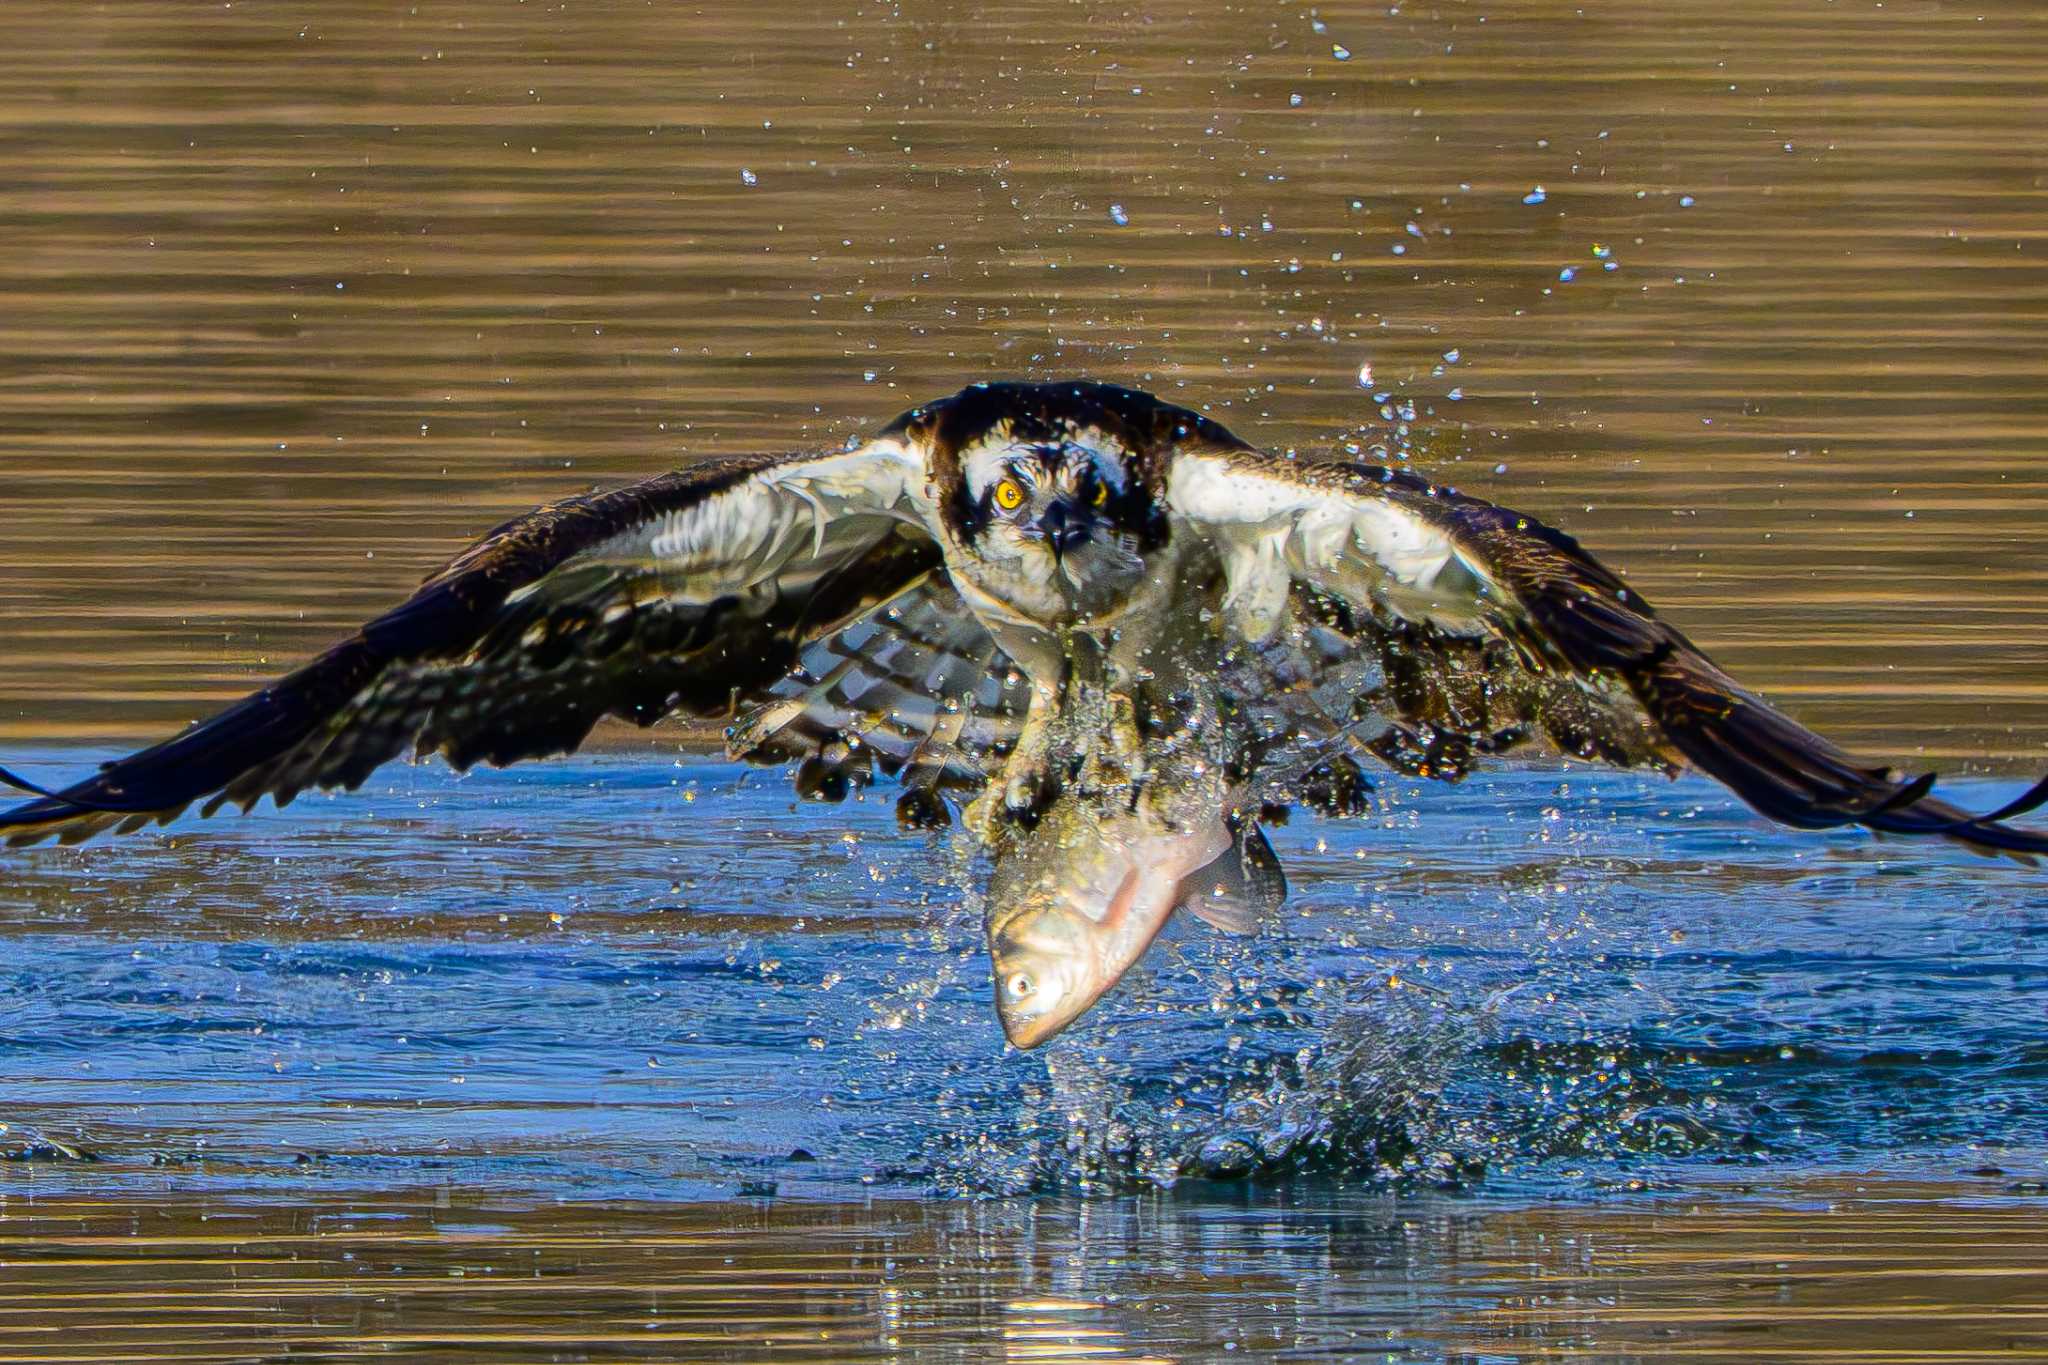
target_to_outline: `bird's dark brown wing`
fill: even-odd
[[[228,801],[246,808],[268,793],[282,806],[306,788],[357,787],[378,765],[403,754],[442,754],[456,769],[570,752],[608,715],[647,725],[674,711],[705,718],[764,697],[806,646],[912,586],[939,566],[939,551],[911,509],[909,490],[922,468],[902,444],[880,439],[856,450],[816,456],[742,458],[703,464],[619,489],[561,501],[506,523],[428,579],[412,597],[300,668],[168,741],[106,765],[92,777],[0,814],[0,836],[17,845],[55,836],[66,842],[168,820],[196,801],[209,813]]]
[[[1931,776],[1908,781],[1855,759],[1742,687],[1570,537],[1524,516],[1395,469],[1349,463],[1297,461],[1254,452],[1198,449],[1176,455],[1167,486],[1175,517],[1214,544],[1226,570],[1225,618],[1236,634],[1268,638],[1308,597],[1337,627],[1379,654],[1385,681],[1372,701],[1397,723],[1378,743],[1384,758],[1411,771],[1457,776],[1473,752],[1544,735],[1568,755],[1629,766],[1691,766],[1719,780],[1761,814],[1804,829],[1859,824],[1885,833],[1946,836],[1985,852],[2048,855],[2048,835],[2001,823],[2048,801],[2048,780],[2000,811],[1976,817],[1928,795]]]

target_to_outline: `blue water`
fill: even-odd
[[[1294,889],[1281,921],[1250,941],[1183,924],[1084,1022],[1041,1053],[1008,1050],[993,1016],[980,929],[979,862],[955,837],[897,834],[888,789],[838,807],[797,803],[777,774],[644,753],[595,757],[457,778],[436,765],[389,770],[363,792],[87,846],[6,853],[0,880],[0,1182],[48,1189],[363,1186],[443,1182],[598,1198],[1121,1190],[1216,1180],[1315,1181],[1587,1193],[1829,1169],[1962,1169],[2048,1151],[2048,871],[1845,831],[1816,836],[1768,827],[1708,782],[1525,768],[1446,786],[1385,779],[1383,813],[1355,822],[1297,817],[1272,835]],[[1964,781],[1944,790],[1979,809],[2016,795],[2019,783]],[[101,754],[13,754],[46,779],[82,769]]]

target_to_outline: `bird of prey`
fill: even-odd
[[[1742,687],[1568,535],[1403,468],[1266,453],[1199,413],[1107,383],[982,383],[907,412],[866,440],[823,453],[725,458],[552,504],[503,524],[431,576],[410,598],[279,680],[182,733],[55,792],[4,773],[37,798],[0,813],[0,835],[16,845],[165,823],[191,805],[287,803],[307,788],[355,788],[388,759],[439,754],[456,770],[571,752],[602,718],[722,720],[735,757],[795,763],[799,790],[832,799],[882,773],[902,780],[897,812],[907,825],[942,826],[965,797],[964,823],[995,853],[994,883],[1015,893],[989,913],[999,1004],[1013,1041],[1038,1043],[1093,1002],[1177,906],[1231,928],[1277,897],[1281,882],[1257,823],[1289,800],[1341,811],[1361,805],[1359,757],[1454,782],[1481,756],[1536,742],[1575,760],[1711,775],[1766,818],[1811,830],[1852,824],[2018,856],[2048,853],[2048,835],[2005,823],[2048,800],[2048,780],[1999,811],[1973,816],[1930,795],[1932,775],[1908,780],[1854,759]],[[1081,951],[1019,908],[1050,898],[1119,945],[1085,981],[1052,989],[1042,968],[1005,969]]]

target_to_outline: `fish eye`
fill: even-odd
[[[1035,992],[1035,983],[1029,974],[1022,972],[1016,972],[1007,977],[1004,983],[1005,993],[1014,1000],[1021,1000],[1029,997]]]
[[[1110,490],[1107,483],[1098,479],[1094,484],[1094,489],[1092,497],[1092,505],[1097,508],[1104,507],[1109,499]]]
[[[1006,511],[1013,511],[1022,505],[1025,499],[1024,491],[1018,483],[1011,479],[1005,478],[996,485],[993,496],[997,506]]]

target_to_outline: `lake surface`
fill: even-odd
[[[1075,5],[166,4],[13,2],[0,71],[0,759],[46,781],[163,734],[244,692],[398,598],[469,538],[535,502],[728,452],[830,445],[974,379],[1079,375],[1147,386],[1270,446],[1403,459],[1570,529],[1741,677],[1874,758],[1975,773],[1957,792],[1981,808],[2048,764],[2048,168],[2038,128],[2048,16],[2026,3]],[[988,997],[973,858],[947,841],[896,836],[885,799],[825,809],[647,736],[612,734],[579,760],[498,774],[397,768],[359,795],[0,865],[0,1359],[238,1359],[373,1352],[443,1359],[858,1357],[1181,1359],[1269,1353],[1365,1358],[1971,1359],[2046,1346],[2048,879],[1952,851],[1770,830],[1709,785],[1522,767],[1447,790],[1388,780],[1371,819],[1279,830],[1296,895],[1282,923],[1250,944],[1184,928],[1086,1024],[1043,1054],[1005,1052]]]
[[[0,1330],[8,1358],[47,1361],[394,1358],[445,1361],[716,1360],[1138,1362],[1247,1359],[1488,1362],[1544,1359],[1949,1362],[2036,1358],[2048,1347],[2038,1269],[2048,1246],[2037,1203],[1938,1185],[1830,1181],[1770,1195],[1514,1207],[1483,1201],[1258,1192],[1258,1196],[1011,1203],[516,1204],[440,1189],[334,1201],[214,1201],[202,1211],[157,1199],[12,1201],[0,1229],[13,1310]]]
[[[1008,1051],[993,1018],[975,863],[960,840],[898,835],[888,798],[815,807],[755,769],[603,757],[456,780],[436,767],[405,769],[367,791],[162,838],[15,854],[0,926],[11,1125],[97,1157],[52,1163],[45,1178],[69,1189],[434,1184],[637,1197],[710,1197],[770,1186],[786,1196],[1168,1189],[1188,1180],[1262,1173],[1582,1194],[1737,1163],[1810,1172],[1911,1155],[1972,1165],[1985,1147],[2044,1155],[2048,891],[2038,871],[1941,849],[1770,830],[1707,783],[1527,771],[1431,790],[1384,785],[1378,818],[1288,824],[1273,839],[1295,886],[1281,921],[1253,940],[1179,924],[1119,993],[1045,1051]],[[1986,784],[1969,798],[1997,803],[2018,788]]]
[[[1769,830],[1705,782],[1523,770],[1450,788],[1386,782],[1371,818],[1294,822],[1274,834],[1296,892],[1281,921],[1251,942],[1181,925],[1103,1005],[1041,1053],[1007,1050],[993,1016],[973,859],[945,836],[898,836],[887,798],[814,807],[759,770],[621,755],[456,779],[437,767],[399,770],[362,793],[125,842],[15,854],[0,917],[0,1048],[7,1074],[0,1249],[19,1310],[0,1325],[0,1356],[65,1323],[92,1323],[98,1348],[405,1349],[469,1359],[750,1358],[772,1345],[829,1358],[906,1353],[965,1359],[1205,1358],[1233,1342],[1251,1350],[1420,1359],[1593,1340],[1612,1353],[1759,1330],[1775,1348],[1899,1347],[1899,1294],[1936,1306],[1905,1329],[1915,1349],[2047,1339],[2048,1139],[2038,1100],[2047,1077],[2048,891],[2037,871],[1930,848]],[[2017,784],[1972,783],[1967,800],[2002,801]]]
[[[831,444],[977,378],[1084,375],[1158,389],[1273,447],[1400,446],[1405,402],[1418,464],[1572,529],[1742,675],[1887,755],[2016,760],[2048,754],[2048,465],[2048,185],[2034,108],[2048,67],[2048,14],[2027,3],[1729,3],[1081,7],[1062,3],[757,6],[421,4],[76,5],[14,0],[0,63],[0,633],[0,739],[133,738],[186,720],[388,605],[467,539],[536,502],[723,452]]]
[[[1811,1171],[1912,1156],[1973,1166],[1982,1148],[2046,1155],[2037,1099],[2047,1071],[2048,887],[2035,869],[1849,833],[1807,837],[1769,829],[1706,782],[1533,771],[1474,778],[1457,788],[1382,785],[1383,814],[1354,821],[1299,820],[1273,833],[1295,889],[1280,922],[1253,940],[1177,925],[1115,997],[1041,1052],[1007,1050],[993,1015],[976,866],[961,840],[898,835],[887,796],[830,808],[795,801],[772,773],[617,756],[455,779],[438,768],[404,769],[355,797],[307,798],[284,814],[199,823],[175,836],[13,854],[0,928],[10,1125],[98,1158],[37,1165],[38,1179],[66,1189],[370,1187],[439,1182],[597,1197],[720,1197],[767,1185],[788,1196],[1144,1190],[1252,1173],[1582,1195],[1734,1164]],[[1979,803],[2009,798],[2016,785],[1980,784]]]

